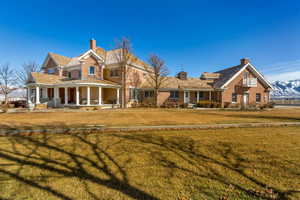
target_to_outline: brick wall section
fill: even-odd
[[[227,88],[222,94],[222,100],[224,104],[230,104],[232,101],[232,93],[237,93],[237,103],[242,104],[243,102],[243,94],[246,92],[250,93],[249,94],[249,104],[255,104],[256,102],[256,93],[260,93],[261,95],[261,104],[264,104],[269,102],[269,92],[267,91],[267,87],[265,86],[258,80],[257,85],[257,87],[252,87],[248,88],[242,87],[243,81],[243,75],[245,71],[249,71],[250,78],[256,78],[252,72],[251,72],[247,69],[246,69],[241,73],[240,73],[238,77],[235,78],[232,82],[228,84]]]
[[[92,56],[90,56],[85,60],[84,61],[81,66],[82,79],[87,80],[98,79],[102,79],[102,72],[103,74],[101,67],[98,63],[96,59]],[[94,66],[95,68],[95,75],[89,75],[89,68],[90,66]]]

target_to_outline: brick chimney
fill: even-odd
[[[95,50],[96,50],[96,40],[95,39],[91,39],[90,42],[90,49]]]
[[[187,80],[187,72],[182,71],[178,73],[176,77],[182,80]]]
[[[240,59],[240,61],[241,65],[245,65],[249,63],[251,61],[247,58],[244,58]]]

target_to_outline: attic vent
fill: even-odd
[[[178,73],[176,77],[182,80],[187,80],[187,72],[182,71]]]

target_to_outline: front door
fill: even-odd
[[[249,94],[248,93],[244,93],[243,96],[243,102],[244,106],[247,106],[249,103]]]
[[[184,103],[189,103],[190,101],[190,92],[188,91],[184,91]]]

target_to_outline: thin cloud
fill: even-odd
[[[279,80],[280,81],[291,80],[300,79],[300,60],[296,60],[294,61],[284,62],[272,64],[267,66],[263,67],[263,72],[267,78],[271,81],[275,81]]]

